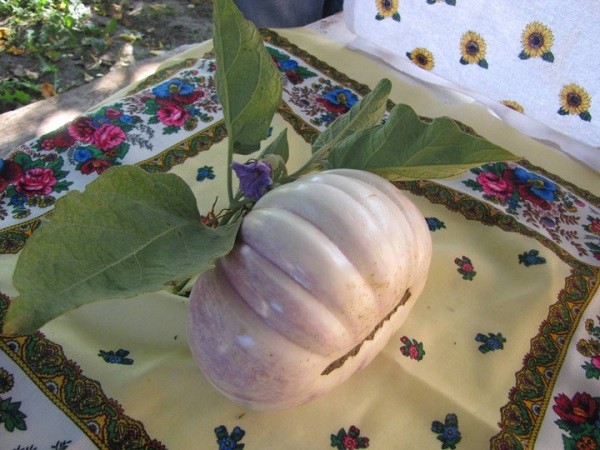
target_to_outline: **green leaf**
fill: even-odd
[[[12,398],[5,399],[0,399],[0,423],[4,423],[5,427],[8,432],[12,432],[16,429],[23,431],[27,429],[25,419],[27,415],[20,411],[21,402],[11,402]]]
[[[484,163],[518,159],[512,153],[481,138],[463,132],[453,120],[445,117],[435,119],[430,125],[422,121],[408,105],[396,105],[385,124],[358,131],[343,141],[332,150],[328,159],[328,165],[332,168],[351,168],[371,171],[391,180],[403,179],[427,179],[446,178],[458,175],[468,169]]]
[[[326,129],[321,133],[314,142],[312,148],[313,155],[326,146],[332,147],[357,131],[380,123],[385,112],[387,100],[391,90],[391,82],[387,79],[382,79],[373,90],[357,103],[345,114],[339,117]]]
[[[12,159],[15,163],[26,169],[31,167],[32,160],[30,156],[22,152],[18,152],[16,153],[15,153]]]
[[[289,147],[287,139],[287,129],[284,129],[262,152],[258,159],[262,159],[269,155],[274,155],[279,156],[283,159],[284,163],[287,163],[289,156]]]
[[[107,23],[104,28],[104,32],[106,37],[111,36],[115,33],[118,26],[118,22],[115,18],[111,18]]]
[[[258,30],[251,22],[245,19],[232,0],[214,0],[213,7],[214,31],[213,36],[217,64],[216,79],[216,87],[219,99],[224,111],[225,122],[230,138],[235,144],[235,153],[247,155],[260,148],[260,142],[266,138],[274,114],[281,101],[282,87],[281,76],[264,45]]]
[[[57,201],[53,216],[31,236],[21,253],[12,279],[20,295],[11,302],[5,322],[4,333],[9,334],[33,332],[50,320],[70,310],[91,302],[118,297],[127,297],[160,289],[170,281],[189,277],[210,267],[214,259],[229,252],[233,246],[240,220],[215,229],[201,225],[195,198],[191,190],[183,180],[174,174],[150,174],[136,166],[118,166],[108,170],[81,192],[72,191]]]
[[[563,449],[566,450],[577,450],[577,445],[576,440],[572,438],[563,434],[562,436],[563,444]]]

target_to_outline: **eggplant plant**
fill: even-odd
[[[244,18],[232,0],[214,0],[213,7],[216,86],[227,130],[228,192],[229,207],[209,225],[203,221],[190,187],[174,173],[151,174],[136,166],[116,166],[107,170],[81,192],[71,191],[57,201],[52,218],[35,231],[19,254],[12,281],[19,295],[11,301],[3,328],[3,335],[32,333],[54,318],[87,303],[161,290],[177,281],[197,278],[189,298],[189,343],[191,352],[211,383],[231,399],[256,409],[276,409],[302,404],[336,386],[373,359],[404,320],[425,285],[432,251],[428,229],[422,214],[390,180],[446,178],[487,162],[516,159],[511,153],[479,137],[464,133],[452,119],[442,117],[425,124],[409,106],[399,104],[385,115],[392,82],[384,79],[313,141],[311,157],[291,174],[287,166],[290,151],[284,131],[263,147],[282,94],[281,78],[255,26]],[[88,242],[106,242],[101,252]]]

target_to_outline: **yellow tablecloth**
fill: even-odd
[[[214,449],[389,449],[576,448],[600,448],[600,297],[597,292],[600,257],[599,173],[519,133],[474,104],[444,104],[405,77],[378,62],[304,29],[263,34],[284,79],[284,101],[273,123],[273,137],[286,127],[291,144],[290,167],[296,167],[308,157],[310,139],[385,76],[393,81],[392,101],[410,104],[422,117],[450,116],[526,160],[477,168],[454,180],[439,182],[422,181],[399,184],[423,211],[433,236],[433,262],[428,283],[408,320],[373,363],[334,391],[304,406],[278,412],[254,412],[228,401],[209,384],[193,361],[186,342],[187,298],[164,292],[88,305],[49,322],[39,334],[0,339],[0,448]],[[170,171],[183,177],[196,193],[200,211],[209,212],[216,197],[223,198],[225,159],[224,129],[214,91],[210,43],[203,43],[170,61],[152,78],[111,98],[81,121],[95,129],[120,119],[126,134],[114,151],[95,156],[86,153],[87,146],[66,139],[65,128],[15,149],[11,157],[29,171],[34,167],[51,170],[56,179],[48,192],[38,185],[38,196],[27,196],[25,181],[9,182],[0,197],[0,249],[0,312],[16,294],[10,278],[22,243],[52,206],[52,201],[69,190],[81,189],[109,164],[138,164],[150,171]],[[150,109],[162,82],[175,79],[194,87],[199,94],[185,119]],[[50,189],[62,182],[63,190]]]

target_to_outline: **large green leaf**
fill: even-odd
[[[333,147],[338,143],[357,131],[379,124],[381,121],[385,112],[388,97],[391,91],[391,82],[387,79],[382,79],[373,90],[357,103],[345,114],[339,117],[326,129],[317,137],[312,146],[312,152],[316,153],[324,147]]]
[[[53,215],[30,238],[19,257],[12,280],[20,295],[11,302],[3,331],[7,334],[32,332],[50,320],[74,308],[99,300],[136,295],[140,293],[160,290],[167,282],[188,277],[211,266],[214,259],[229,252],[233,246],[240,221],[215,229],[202,226],[194,195],[182,179],[173,174],[150,174],[135,166],[123,166],[110,169],[89,185],[84,192],[70,192],[57,202]]]
[[[453,120],[445,117],[434,119],[432,123],[428,124],[420,120],[416,113],[408,105],[396,105],[385,124],[358,131],[341,142],[331,150],[327,161],[328,167],[335,168],[343,167],[370,171],[392,180],[407,178],[414,179],[431,179],[452,177],[458,175],[468,168],[495,161],[513,160],[518,158],[508,151],[482,138],[464,133]]]
[[[249,21],[245,19],[232,0],[214,0],[213,7],[214,32],[213,39],[217,60],[216,86],[219,99],[224,111],[225,122],[230,138],[235,143],[234,150],[240,154],[249,154],[258,149],[261,141],[267,137],[273,116],[281,100],[282,87],[281,76],[270,55],[264,46],[257,28]]]

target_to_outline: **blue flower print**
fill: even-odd
[[[97,128],[99,128],[103,125],[109,123],[110,123],[110,119],[108,117],[104,116],[97,116],[99,117],[94,117],[92,120],[93,125]]]
[[[481,333],[478,333],[475,338],[476,341],[482,343],[478,348],[481,353],[487,353],[491,351],[500,350],[504,348],[504,343],[506,340],[501,333],[496,334],[492,333],[488,333],[488,336]]]
[[[444,229],[446,228],[445,223],[441,221],[438,219],[434,217],[427,217],[426,220],[429,230],[433,232],[437,230]]]
[[[25,205],[27,198],[24,194],[16,193],[18,194],[13,195],[8,203],[12,206],[19,207]]]
[[[200,182],[205,180],[206,179],[212,180],[216,176],[214,172],[213,167],[209,166],[204,166],[200,168],[199,168],[197,172],[196,180]]]
[[[79,147],[74,151],[73,155],[73,159],[78,163],[83,163],[87,161],[92,158],[92,152],[88,149],[84,147]]]
[[[557,200],[557,188],[555,184],[543,177],[528,171],[522,168],[517,167],[514,172],[517,179],[524,185],[528,186],[530,192],[539,198],[551,202]]]
[[[442,442],[442,449],[455,449],[457,444],[461,441],[462,437],[458,427],[458,420],[456,414],[450,413],[446,415],[444,423],[437,421],[432,422],[431,430],[438,435],[436,438]]]
[[[460,432],[457,427],[453,426],[446,426],[443,433],[443,437],[444,441],[455,441],[461,436]]]
[[[348,89],[338,87],[322,96],[333,105],[339,106],[343,106],[349,109],[358,101],[357,97],[353,92]]]
[[[126,124],[132,124],[135,120],[134,116],[130,115],[124,114],[119,117],[119,121]]]
[[[168,98],[175,94],[180,94],[178,95],[185,96],[190,94],[194,91],[194,87],[178,79],[171,79],[153,88],[152,92],[156,97],[161,98]]]
[[[237,426],[232,430],[231,434],[229,434],[227,428],[222,425],[214,429],[217,438],[217,442],[219,445],[219,450],[242,450],[246,445],[238,442],[243,438],[245,434],[244,430]]]
[[[539,251],[533,249],[529,251],[522,254],[518,255],[519,264],[523,264],[525,267],[529,267],[533,265],[538,265],[546,263],[546,259],[540,256],[539,255]]]
[[[280,69],[284,71],[289,71],[298,69],[299,66],[297,61],[291,59],[287,59],[279,62]]]
[[[120,349],[115,352],[111,350],[109,351],[100,350],[98,356],[102,357],[107,363],[127,365],[132,365],[135,361],[132,359],[127,357],[129,354],[129,350]]]

